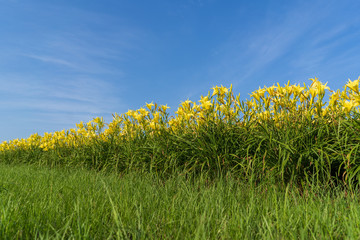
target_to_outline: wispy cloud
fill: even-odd
[[[126,48],[126,46],[122,48],[106,40],[94,33],[90,32],[84,36],[82,33],[73,33],[70,38],[68,32],[53,32],[42,41],[38,46],[31,49],[24,49],[23,52],[19,52],[18,55],[48,64],[55,65],[59,67],[67,68],[78,73],[87,74],[105,74],[122,75],[121,63],[124,62],[131,49]],[[126,39],[126,35],[121,41],[134,41],[130,38]],[[114,61],[119,62],[114,66]],[[116,36],[120,39],[121,39],[121,36]]]
[[[110,24],[109,20],[117,20],[112,16],[108,16],[76,9],[62,9],[62,11],[55,11],[54,14],[61,14],[70,10],[70,18],[76,15],[76,22],[84,25],[79,29],[70,25],[65,29],[46,28],[40,35],[32,35],[32,38],[27,38],[26,44],[16,40],[6,48],[6,56],[0,56],[0,65],[7,64],[8,71],[2,71],[0,78],[1,85],[0,92],[0,111],[11,113],[13,118],[22,119],[22,112],[30,112],[21,128],[33,122],[41,123],[40,125],[32,124],[33,132],[44,130],[42,126],[50,128],[56,124],[60,128],[66,128],[82,120],[86,121],[96,116],[104,116],[109,121],[112,113],[126,111],[123,95],[127,82],[123,80],[125,72],[123,66],[137,48],[139,41],[143,41],[141,31],[128,26],[116,27]],[[108,26],[103,29],[93,29],[93,25],[87,23],[96,21],[99,26]],[[2,138],[8,138],[5,133],[6,129],[0,129],[3,134]],[[3,128],[7,125],[3,123]],[[47,129],[51,131],[55,129]]]
[[[115,93],[119,93],[117,88],[112,82],[95,78],[84,76],[76,76],[69,79],[62,79],[58,77],[54,77],[50,82],[48,79],[42,79],[31,77],[25,79],[22,75],[9,75],[0,77],[0,81],[3,82],[1,92],[2,96],[9,96],[1,101],[0,106],[4,108],[24,108],[42,111],[48,110],[66,112],[79,112],[100,113],[112,110],[112,104],[117,106],[120,102]]]
[[[261,71],[270,64],[283,56],[293,50],[294,45],[299,43],[299,39],[305,36],[311,27],[315,22],[314,15],[315,9],[309,9],[308,6],[300,6],[294,5],[284,16],[281,21],[277,23],[265,18],[263,23],[260,25],[258,30],[255,30],[253,36],[251,36],[243,43],[246,47],[245,52],[239,51],[239,49],[234,48],[235,44],[231,42],[229,43],[231,51],[239,55],[234,59],[238,59],[238,61],[232,64],[238,64],[239,68],[232,65],[233,69],[232,72],[236,71],[238,79],[235,81],[235,85],[248,80],[256,73]],[[236,39],[240,40],[241,36],[236,37]],[[318,13],[317,17],[320,17]]]
[[[310,9],[306,6],[293,5],[287,12],[283,14],[280,21],[273,21],[271,17],[267,18],[265,15],[251,23],[245,24],[245,28],[234,29],[233,33],[222,43],[214,50],[213,61],[207,66],[208,72],[206,77],[209,79],[201,89],[209,89],[209,84],[214,85],[223,84],[228,85],[232,83],[235,89],[245,83],[248,85],[254,84],[254,75],[258,74],[290,51],[299,40],[300,38],[304,36],[314,23],[313,15],[316,9]],[[199,91],[191,94],[192,95],[199,95]],[[246,29],[250,26],[254,27],[250,29]]]
[[[270,84],[280,81],[287,82],[288,79],[274,79],[274,72],[278,69],[283,69],[282,74],[287,77],[292,76],[291,80],[294,81],[307,79],[311,75],[318,74],[321,69],[326,69],[328,65],[340,64],[342,56],[346,56],[353,60],[360,55],[355,53],[358,45],[347,46],[346,44],[351,34],[347,36],[343,36],[344,31],[348,31],[359,23],[357,18],[347,19],[352,22],[344,22],[338,23],[332,19],[337,11],[336,6],[333,1],[325,3],[321,0],[310,3],[306,2],[288,3],[287,10],[275,21],[272,17],[276,14],[263,15],[258,22],[252,24],[253,28],[247,33],[246,29],[235,30],[231,36],[214,51],[214,60],[209,64],[207,77],[209,81],[203,83],[202,91],[211,85],[228,84],[232,83],[235,89],[245,86],[256,89],[259,85]],[[337,52],[339,47],[346,45],[350,52]],[[200,91],[191,93],[191,95],[198,95]],[[322,24],[327,23],[331,20],[334,24]],[[272,80],[267,76],[271,74]]]
[[[50,56],[37,55],[31,54],[23,54],[23,56],[38,60],[46,63],[62,65],[68,67],[78,69],[78,67],[74,64],[68,61],[61,59]]]

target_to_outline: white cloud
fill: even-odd
[[[50,56],[37,55],[33,54],[23,54],[23,56],[38,60],[42,61],[42,62],[54,64],[63,65],[72,68],[78,69],[78,67],[74,64],[69,61],[68,61],[61,59]]]
[[[9,115],[8,119],[17,119],[17,126],[22,128],[41,127],[45,125],[49,128],[54,124],[61,128],[82,120],[86,121],[96,116],[110,117],[113,112],[123,113],[128,108],[123,102],[123,92],[126,87],[124,65],[130,59],[136,56],[136,51],[142,50],[138,47],[147,40],[143,31],[121,22],[121,16],[113,16],[85,10],[78,9],[70,4],[40,3],[30,4],[22,2],[17,10],[26,19],[31,17],[34,21],[26,22],[27,31],[23,32],[16,29],[11,32],[2,31],[6,36],[10,36],[13,40],[7,41],[3,38],[4,44],[0,48],[1,52],[0,61],[1,74],[0,79],[0,111],[5,112]],[[12,136],[11,132],[6,133],[6,127],[0,130],[5,135]],[[49,21],[38,24],[41,19],[46,19]],[[0,125],[6,126],[4,118]],[[17,27],[23,25],[13,23]],[[35,13],[38,17],[32,17]],[[26,117],[22,116],[25,111]],[[37,125],[31,123],[42,123]]]
[[[47,10],[54,10],[54,19],[66,16],[76,19],[74,26],[80,23],[81,29],[68,25],[65,30],[61,25],[57,28],[47,28],[39,35],[33,35],[25,43],[16,40],[13,47],[4,48],[7,52],[7,56],[0,57],[0,64],[8,62],[6,58],[11,58],[12,64],[17,66],[17,72],[3,71],[0,77],[2,98],[0,108],[18,110],[27,109],[36,112],[42,112],[72,114],[80,112],[84,114],[100,114],[109,113],[115,110],[122,111],[123,104],[121,95],[122,89],[126,89],[122,64],[132,57],[134,51],[139,50],[138,46],[144,39],[143,31],[127,26],[114,26],[109,23],[118,21],[117,16],[111,16],[69,7],[59,7],[51,4],[44,6],[42,11],[46,15]],[[48,66],[39,68],[38,61]],[[94,25],[103,27],[99,29],[93,29]]]
[[[355,17],[348,22],[338,23],[332,19],[337,10],[337,7],[334,1],[327,2],[317,1],[310,3],[301,1],[294,4],[289,2],[287,11],[278,17],[277,21],[264,15],[257,20],[256,24],[246,24],[244,29],[240,23],[239,30],[234,30],[233,34],[222,44],[215,50],[214,60],[208,67],[207,80],[200,89],[207,89],[212,85],[216,85],[220,84],[229,85],[233,83],[234,88],[247,85],[251,86],[255,85],[264,85],[259,81],[270,81],[269,85],[278,81],[286,81],[289,79],[255,79],[261,76],[266,76],[271,66],[278,68],[284,67],[284,75],[290,76],[289,73],[290,70],[297,79],[290,79],[293,81],[308,79],[309,73],[313,76],[317,74],[320,70],[320,65],[324,69],[329,62],[333,62],[329,57],[336,59],[340,62],[344,55],[354,60],[358,57],[353,46],[346,46],[347,37],[342,37],[343,33],[348,30],[349,26],[357,26]],[[351,50],[348,54],[342,53],[338,56],[334,55],[333,49],[342,45]],[[247,31],[245,28],[249,26],[255,26]],[[190,95],[199,95],[199,91],[193,93]],[[290,66],[293,69],[286,69]]]
[[[128,109],[122,102],[121,95],[122,93],[118,86],[114,85],[111,81],[104,80],[87,76],[74,76],[69,79],[62,79],[59,77],[54,77],[50,81],[47,78],[41,79],[34,76],[27,77],[20,74],[16,75],[8,75],[0,77],[0,82],[2,82],[2,87],[0,90],[0,110],[3,112],[12,112],[12,118],[18,118],[22,112],[31,112],[32,118],[27,117],[24,121],[24,125],[30,124],[30,122],[41,122],[46,125],[57,124],[62,128],[72,126],[77,122],[90,120],[94,117],[99,116],[107,117],[107,121],[111,121],[111,114],[116,112],[121,113]]]

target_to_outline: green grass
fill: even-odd
[[[291,121],[278,125],[272,120],[261,123],[250,123],[244,127],[237,118],[230,121],[210,120],[199,127],[189,126],[174,132],[162,129],[159,133],[151,134],[140,131],[130,138],[115,136],[106,141],[96,138],[76,147],[69,145],[60,145],[48,151],[35,145],[25,150],[20,147],[0,152],[0,239],[359,239],[360,233],[360,185],[360,114],[354,114],[352,118],[347,118],[341,115],[329,122],[322,119],[315,120],[294,115]]]
[[[90,140],[88,144],[76,147],[62,146],[46,152],[37,146],[27,150],[19,149],[0,152],[0,162],[9,164],[20,163],[32,164],[42,166],[57,166],[78,167],[97,170],[122,173],[134,171],[150,172],[165,177],[170,177],[180,170],[193,174],[200,174],[205,171],[211,173],[215,178],[229,173],[240,177],[245,181],[254,180],[260,182],[268,176],[276,177],[278,182],[302,184],[309,183],[311,179],[315,179],[318,184],[336,184],[343,181],[351,188],[359,184],[360,176],[360,114],[350,119],[336,119],[331,123],[325,123],[320,120],[313,122],[309,119],[286,122],[277,127],[273,121],[246,126],[242,126],[235,122],[209,121],[198,129],[185,128],[183,132],[175,132],[163,131],[156,135],[149,135],[141,131],[131,139],[112,139],[108,141]]]
[[[357,239],[360,234],[360,211],[359,196],[356,191],[350,194],[345,188],[314,185],[301,188],[278,184],[270,181],[264,181],[257,185],[239,180],[228,175],[211,180],[204,176],[193,177],[178,174],[166,179],[158,177],[154,174],[130,172],[126,174],[104,173],[74,168],[52,168],[23,165],[10,165],[0,164],[0,239]]]

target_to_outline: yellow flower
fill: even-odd
[[[153,106],[154,106],[153,102],[149,103],[146,103],[146,106],[149,110],[150,112]]]
[[[349,81],[346,85],[346,87],[348,87],[355,92],[359,94],[359,86],[360,76],[359,79],[352,81],[349,79]]]
[[[323,112],[322,113],[323,118],[325,116],[329,113],[329,108],[325,108]]]
[[[319,82],[317,77],[313,78],[308,79],[312,81],[311,87],[316,87],[317,86]]]
[[[219,92],[219,88],[216,86],[210,89],[213,89],[213,93],[212,96],[217,95]]]
[[[267,88],[266,89],[266,90],[269,94],[270,96],[274,96],[274,95],[276,92],[276,86],[272,86]]]
[[[222,105],[216,104],[215,112],[217,113],[219,112],[224,114],[228,114],[230,110],[230,108],[228,106],[221,104]]]
[[[187,100],[183,102],[182,101],[181,106],[186,109],[190,108],[190,104],[193,102],[189,100]]]
[[[339,99],[340,92],[338,89],[337,92],[333,92],[333,93],[330,97],[329,106],[334,107]]]
[[[210,100],[206,101],[202,103],[202,107],[207,110],[210,109],[211,105],[212,107],[212,104]]]
[[[163,105],[160,107],[161,111],[165,113],[167,109],[171,108],[166,105]]]
[[[160,117],[160,113],[158,112],[157,112],[153,114],[153,121],[155,122],[159,122]]]
[[[101,124],[103,122],[102,118],[98,117],[96,118],[94,118],[93,121],[94,123]]]
[[[253,107],[254,105],[255,104],[251,101],[248,101],[247,99],[246,104],[247,104],[249,109]]]
[[[346,88],[345,90],[341,92],[341,98],[343,99],[350,100],[349,96],[347,95]]]
[[[302,92],[300,96],[300,99],[301,103],[302,103],[307,100],[310,93],[309,91],[304,91],[306,92]]]
[[[126,115],[131,117],[131,115],[132,117],[135,111],[131,110],[127,110],[129,111],[125,113]]]
[[[313,98],[317,95],[318,91],[317,88],[313,88],[313,87],[309,89],[309,91]]]
[[[276,96],[281,97],[283,96],[285,92],[285,88],[281,87],[279,83],[277,83],[278,87],[277,85],[277,92],[275,94]]]
[[[272,98],[268,97],[264,99],[265,107],[265,108],[269,108],[271,99]]]
[[[186,120],[191,120],[189,119],[195,115],[192,113],[186,113],[184,116]]]
[[[319,81],[319,84],[317,86],[317,91],[318,89],[317,93],[318,95],[322,95],[325,94],[325,89],[331,90],[330,89],[327,85],[326,87],[327,83],[323,84],[322,85]]]
[[[351,101],[345,101],[341,102],[343,103],[343,111],[346,111],[344,112],[349,113],[354,106],[356,106],[355,101],[354,103],[351,99]]]
[[[221,85],[221,87],[216,86],[211,89],[213,89],[213,93],[212,96],[217,95],[223,96],[224,94],[228,93],[229,89],[228,89],[225,87]]]
[[[207,96],[203,97],[200,98],[202,99],[198,101],[202,104],[202,106],[203,108],[207,110],[212,106],[212,104],[210,100],[209,100]]]
[[[79,124],[76,124],[76,127],[79,129],[83,129],[84,128],[84,124],[82,120]]]
[[[251,92],[253,93],[249,96],[254,98],[258,101],[260,101],[260,97],[259,93],[255,91],[256,92]]]
[[[139,123],[142,119],[142,115],[137,112],[134,112],[133,115],[134,119],[136,119]]]
[[[306,87],[300,87],[300,85],[296,85],[298,86],[293,86],[293,89],[295,97],[301,94],[302,91],[306,89]]]
[[[220,91],[220,95],[225,95],[223,94],[228,93],[228,90],[225,86],[224,88],[221,84]]]
[[[143,117],[144,115],[144,117],[149,115],[149,113],[146,109],[142,108],[141,108],[138,110]]]
[[[200,106],[198,105],[194,102],[193,103],[192,110],[196,112],[199,111],[200,111]]]
[[[263,88],[258,87],[260,88],[259,89],[253,92],[252,93],[250,96],[250,97],[254,97],[257,101],[260,101],[260,98],[263,98],[265,93],[266,93],[267,89]]]
[[[153,121],[151,121],[149,125],[152,129],[156,129],[156,123]]]
[[[183,115],[185,112],[183,108],[184,107],[179,107],[177,111],[174,113],[177,114],[179,116]]]

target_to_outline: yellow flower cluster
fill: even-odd
[[[44,151],[65,147],[75,147],[92,143],[96,141],[122,141],[136,137],[142,134],[152,136],[165,131],[176,133],[180,131],[195,131],[203,124],[210,121],[217,123],[221,121],[226,123],[231,122],[245,127],[251,122],[260,123],[267,120],[271,120],[280,125],[285,121],[292,121],[296,118],[326,119],[328,121],[338,114],[349,115],[353,111],[359,112],[360,98],[359,88],[360,76],[358,80],[348,81],[343,90],[332,91],[326,84],[322,84],[317,78],[309,79],[313,82],[309,86],[291,85],[289,81],[285,86],[275,85],[258,89],[250,94],[250,100],[240,101],[240,94],[235,97],[232,91],[232,87],[214,86],[207,96],[202,96],[198,102],[187,100],[180,104],[174,116],[169,116],[167,105],[158,105],[154,103],[148,103],[143,107],[137,110],[131,110],[121,115],[115,114],[111,123],[105,124],[103,118],[95,118],[89,122],[76,124],[76,128],[50,133],[45,133],[43,137],[35,133],[26,139],[17,139],[9,141],[5,141],[0,144],[0,151],[15,150],[24,150],[40,148]],[[326,89],[331,92],[327,107],[323,100]]]

